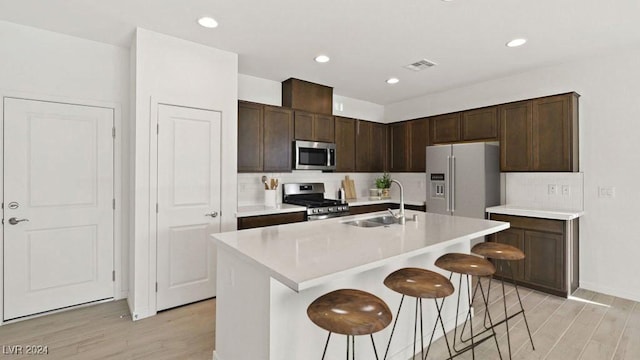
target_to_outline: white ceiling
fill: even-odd
[[[385,104],[524,71],[528,69],[619,50],[624,47],[640,45],[640,0],[455,0],[448,2],[437,0],[98,0],[0,0],[0,19],[129,48],[135,26],[163,33],[239,54],[239,73],[280,81],[293,77],[332,86],[336,94],[381,104]],[[424,58],[436,62],[439,66],[416,73],[401,67]],[[220,25],[217,29],[205,29],[196,24],[196,18],[207,14],[217,19]],[[506,41],[522,36],[530,41],[524,46],[512,49],[505,47]],[[321,52],[332,57],[328,64],[314,63],[313,58]],[[401,83],[391,86],[384,82],[390,76],[398,77]]]

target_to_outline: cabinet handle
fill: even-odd
[[[205,216],[209,216],[213,218],[214,218],[218,216],[218,212],[214,211],[208,214],[205,214]]]

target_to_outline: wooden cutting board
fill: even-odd
[[[354,180],[350,179],[349,176],[345,176],[345,180],[342,181],[342,186],[345,190],[345,198],[348,200],[357,198],[356,188],[355,187]]]

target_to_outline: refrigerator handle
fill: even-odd
[[[456,172],[455,174],[456,164],[456,160],[455,156],[451,156],[450,174],[450,180],[451,184],[450,187],[451,213],[455,212],[455,180]]]
[[[447,156],[447,165],[445,173],[445,195],[446,211],[449,212],[451,211],[450,206],[451,186],[450,178],[451,160],[451,156]]]

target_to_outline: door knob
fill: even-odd
[[[15,225],[21,222],[28,221],[30,220],[26,219],[17,219],[14,217],[13,217],[8,220],[9,224],[14,225]]]
[[[214,218],[218,216],[218,212],[214,211],[208,214],[205,214],[205,216],[209,216],[213,218]]]

